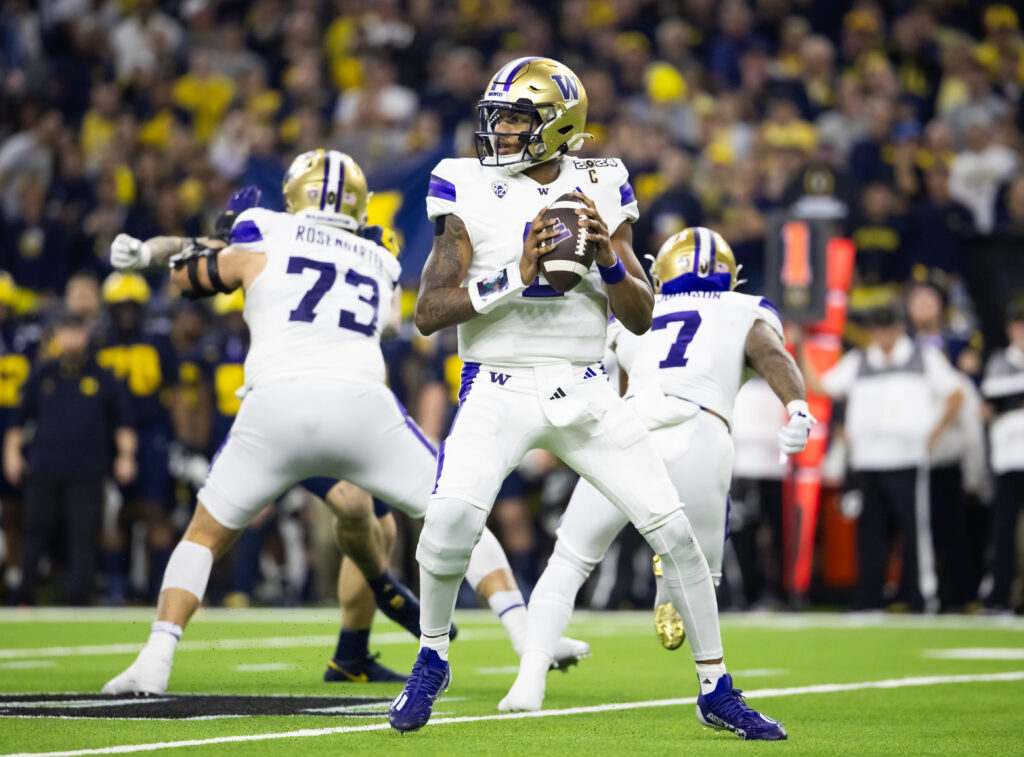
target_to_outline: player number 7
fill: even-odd
[[[297,256],[289,258],[287,270],[288,274],[300,274],[309,269],[317,270],[320,275],[303,297],[296,308],[289,313],[289,321],[312,322],[316,316],[315,310],[317,306],[336,281],[338,271],[333,263]],[[371,306],[372,317],[369,323],[360,323],[354,312],[342,309],[339,318],[339,327],[369,336],[375,333],[379,312],[379,289],[376,280],[350,269],[345,273],[345,283],[356,289],[359,301]],[[369,287],[369,294],[364,290]]]
[[[701,322],[699,311],[680,311],[653,318],[651,330],[655,331],[664,329],[671,323],[682,322],[676,339],[670,348],[666,358],[659,363],[659,368],[682,367],[686,365],[689,360],[684,356]]]

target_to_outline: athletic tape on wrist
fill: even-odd
[[[525,287],[522,281],[518,263],[512,263],[496,271],[484,274],[471,280],[467,286],[474,309],[479,313],[483,314],[491,311],[498,303],[507,298],[518,295]]]
[[[599,263],[597,267],[602,279],[606,284],[613,285],[618,283],[626,277],[627,273],[626,269],[622,261],[617,257],[614,265],[607,267],[603,267]]]
[[[793,400],[786,404],[786,409],[790,416],[799,412],[809,415],[809,408],[808,404],[805,400],[801,400]]]

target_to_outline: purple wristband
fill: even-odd
[[[622,281],[626,277],[627,272],[621,259],[617,258],[614,266],[604,267],[599,264],[597,266],[601,277],[604,282],[609,285],[613,285]]]

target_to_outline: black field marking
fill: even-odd
[[[390,699],[367,697],[330,697],[167,695],[155,696],[47,694],[43,695],[0,695],[0,716],[141,719],[202,719],[273,715],[283,716],[378,717],[386,714]]]

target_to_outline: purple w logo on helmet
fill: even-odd
[[[562,96],[566,100],[579,100],[579,83],[574,77],[564,74],[552,74],[550,78],[557,84]]]

